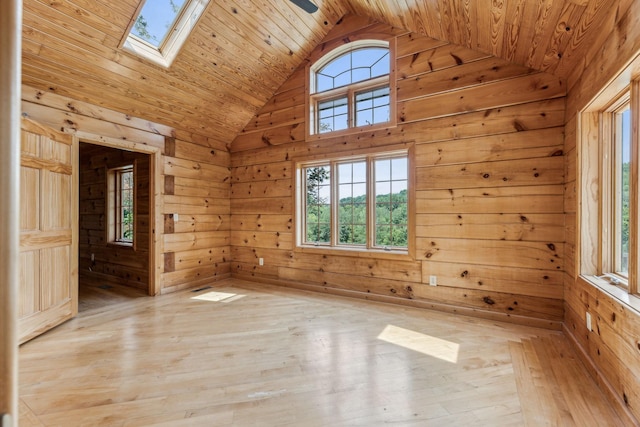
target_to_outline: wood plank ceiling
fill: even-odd
[[[44,93],[52,92],[208,137],[222,143],[229,143],[339,20],[347,13],[352,13],[437,39],[445,40],[500,57],[515,63],[568,78],[581,59],[585,48],[596,40],[608,5],[606,0],[315,0],[321,9],[311,16],[285,0],[211,0],[203,16],[171,67],[166,69],[139,58],[119,48],[140,0],[24,0],[23,55],[23,83]]]

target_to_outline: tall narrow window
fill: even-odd
[[[613,99],[598,101],[604,104],[599,110],[584,113],[585,134],[598,135],[597,144],[593,143],[584,152],[584,165],[591,165],[587,175],[598,182],[598,199],[593,198],[590,192],[583,192],[583,212],[582,221],[591,221],[592,226],[597,226],[597,232],[592,228],[584,226],[583,233],[585,241],[598,241],[600,251],[582,252],[583,261],[580,273],[597,276],[621,288],[635,292],[638,273],[631,271],[633,256],[637,257],[637,240],[633,233],[638,225],[636,220],[638,208],[634,195],[638,193],[637,172],[638,157],[637,142],[632,131],[632,124],[638,113],[633,110],[634,101],[631,90],[627,89]],[[585,189],[593,189],[587,185]]]
[[[133,165],[125,167],[110,169],[107,174],[109,188],[108,193],[109,241],[122,244],[133,244],[134,236],[134,202],[135,198],[134,169]]]
[[[401,251],[407,251],[409,247],[409,194],[409,163],[407,151],[385,154],[367,155],[360,157],[298,164],[298,197],[299,203],[297,208],[298,242],[301,246],[308,245],[360,249],[364,250],[371,249]]]
[[[331,52],[311,67],[310,96],[310,134],[324,134],[351,129],[368,128],[375,125],[389,125],[392,121],[392,100],[394,96],[390,82],[392,54],[388,41],[366,40],[364,41],[352,42]]]
[[[305,204],[306,218],[306,223],[305,242],[316,244],[326,244],[330,243],[331,227],[331,208],[330,165],[319,165],[314,167],[305,168],[306,196]]]
[[[395,157],[397,158],[379,159],[375,160],[375,199],[376,203],[375,210],[376,215],[375,236],[375,245],[383,247],[400,247],[407,246],[408,236],[408,202],[407,198],[408,182],[408,166],[406,157]]]
[[[366,161],[359,161],[355,162],[346,162],[337,164],[338,174],[338,201],[339,205],[338,224],[339,233],[338,244],[359,245],[366,245],[367,239],[367,165]]]
[[[624,277],[628,277],[629,265],[630,199],[630,176],[631,154],[631,131],[630,127],[631,111],[627,103],[624,107],[614,113],[614,124],[615,160],[614,165],[615,171],[614,188],[614,228],[615,242],[613,247],[614,255],[614,271]]]
[[[578,262],[580,277],[619,299],[623,304],[636,303],[639,291],[640,269],[640,134],[637,127],[640,119],[640,80],[632,80],[628,77],[634,73],[625,71],[620,73],[615,79],[587,104],[584,110],[580,112],[577,137],[580,172],[577,177],[576,192],[579,197],[579,223],[578,234],[580,244]],[[627,70],[634,68],[630,64]]]

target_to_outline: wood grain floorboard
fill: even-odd
[[[230,279],[198,292],[187,291],[156,297],[118,295],[110,297],[100,290],[83,290],[84,308],[78,317],[20,347],[20,382],[21,426],[365,426],[392,425],[423,426],[622,425],[561,333],[454,315],[312,293]]]

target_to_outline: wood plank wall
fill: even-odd
[[[161,215],[165,220],[160,230],[155,230],[161,240],[162,252],[160,283],[157,287],[159,292],[164,293],[212,282],[230,276],[229,187],[229,175],[230,155],[225,143],[212,138],[140,119],[103,108],[97,105],[47,92],[23,85],[22,102],[23,114],[43,124],[88,138],[93,142],[107,141],[111,144],[150,146],[162,150],[162,160],[158,174],[162,189],[156,196]]]
[[[564,223],[563,202],[564,164],[563,147],[566,86],[558,78],[455,45],[396,30],[386,25],[365,23],[359,18],[346,16],[332,31],[318,48],[369,34],[397,34],[397,127],[336,138],[305,141],[305,67],[300,67],[232,143],[231,242],[233,276],[404,303],[559,329],[563,316]],[[415,143],[416,187],[416,258],[400,261],[379,257],[356,258],[336,255],[319,255],[295,251],[292,158],[302,155],[339,155],[356,149]],[[437,275],[439,287],[428,287],[429,275]],[[258,266],[258,258],[264,258],[264,266]]]
[[[114,282],[122,285],[140,289],[146,293],[149,289],[149,261],[150,249],[149,245],[150,221],[150,160],[148,154],[127,151],[95,145],[81,143],[79,148],[80,152],[79,215],[79,272],[80,286],[84,283],[105,284]],[[135,248],[107,243],[107,169],[134,164],[135,161],[135,215],[134,234]],[[92,262],[91,254],[95,255]]]
[[[623,0],[615,0],[596,17],[597,27],[602,29],[581,62],[581,66],[576,67],[568,82],[570,88],[567,98],[565,150],[566,161],[565,208],[567,223],[565,255],[565,330],[581,351],[585,361],[604,389],[609,391],[612,401],[618,404],[620,409],[629,416],[629,424],[637,424],[640,419],[640,331],[640,316],[618,301],[579,277],[578,219],[577,178],[580,172],[578,158],[580,127],[579,114],[607,83],[617,75],[640,50],[640,26],[636,25],[640,17],[640,3]],[[585,317],[588,310],[591,314],[593,331],[587,331]]]

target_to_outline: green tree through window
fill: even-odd
[[[364,247],[386,249],[408,248],[408,159],[406,154],[387,157],[371,157],[355,160],[330,162],[329,164],[311,166],[302,168],[302,175],[305,181],[303,186],[305,195],[304,210],[299,216],[304,217],[303,243]],[[337,234],[332,240],[334,229]]]

